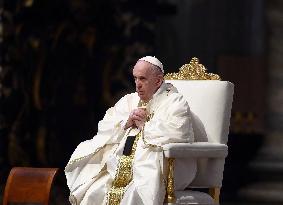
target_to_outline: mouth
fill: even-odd
[[[146,95],[144,91],[137,91],[138,95],[139,96],[141,100],[146,100]]]
[[[144,92],[139,90],[137,90],[137,93],[140,95],[144,94]]]

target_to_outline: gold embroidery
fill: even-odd
[[[146,102],[142,100],[140,100],[138,104],[138,108],[141,108],[146,110],[148,105],[148,102]],[[154,112],[151,113],[146,116],[146,122],[150,121],[152,118],[154,114]]]
[[[144,136],[143,132],[144,128],[143,126],[141,133],[142,138],[143,142],[146,145],[144,146],[156,148],[160,148],[161,147],[153,144],[147,143],[144,137]],[[138,107],[142,107],[142,108],[146,109],[146,108],[148,104],[149,103],[141,100],[140,101],[138,105]],[[146,122],[150,121],[153,117],[154,116],[154,112],[153,112],[149,114],[148,114],[146,118]]]
[[[131,155],[127,156],[124,155],[120,157],[119,163],[114,180],[112,184],[112,186],[107,194],[107,205],[119,205],[124,195],[126,186],[131,182],[133,177],[132,168],[133,161],[137,145],[138,140],[140,139],[141,133],[140,131],[136,136],[131,152]]]
[[[154,112],[153,112],[149,114],[148,114],[146,118],[146,122],[150,121],[153,117],[154,116]]]
[[[93,152],[92,153],[85,156],[80,157],[70,161],[67,165],[66,167],[67,167],[77,162],[89,157],[92,155],[96,154],[97,152],[103,148],[104,147],[100,147],[98,148]]]
[[[107,196],[107,205],[119,205],[123,197],[125,189],[125,187],[111,187],[111,188],[108,193]]]
[[[132,167],[131,165],[133,157],[132,159],[132,157],[123,155],[124,156],[121,156],[119,163],[119,167],[116,174],[114,182],[113,181],[113,186],[116,187],[124,187],[128,185],[132,179]]]
[[[140,100],[138,104],[138,107],[141,108],[146,108],[148,104],[148,102],[141,100]]]

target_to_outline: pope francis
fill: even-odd
[[[162,63],[156,58],[151,56],[147,56],[138,60],[133,69],[133,75],[136,87],[136,92],[124,96],[112,107],[108,109],[104,117],[98,124],[98,133],[90,140],[84,141],[78,145],[65,168],[65,173],[70,191],[70,195],[69,200],[72,205],[119,205],[159,205],[163,204],[165,193],[165,179],[163,171],[163,157],[162,146],[167,143],[186,142],[191,143],[194,139],[190,111],[188,103],[173,85],[164,82],[164,71]],[[196,166],[194,161],[191,161],[192,172],[188,174],[178,174],[174,185],[179,189],[184,189],[193,178],[195,173]]]

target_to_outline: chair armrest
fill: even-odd
[[[202,158],[204,157],[207,158],[225,158],[228,154],[228,146],[225,144],[216,143],[204,142],[195,142],[191,143],[170,143],[163,146],[163,150],[166,158]]]

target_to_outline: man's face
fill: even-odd
[[[154,94],[160,86],[162,82],[162,77],[161,77],[154,72],[151,68],[151,64],[145,61],[138,61],[134,67],[133,71],[134,81],[135,79],[136,90],[141,100],[146,101],[150,100]]]

